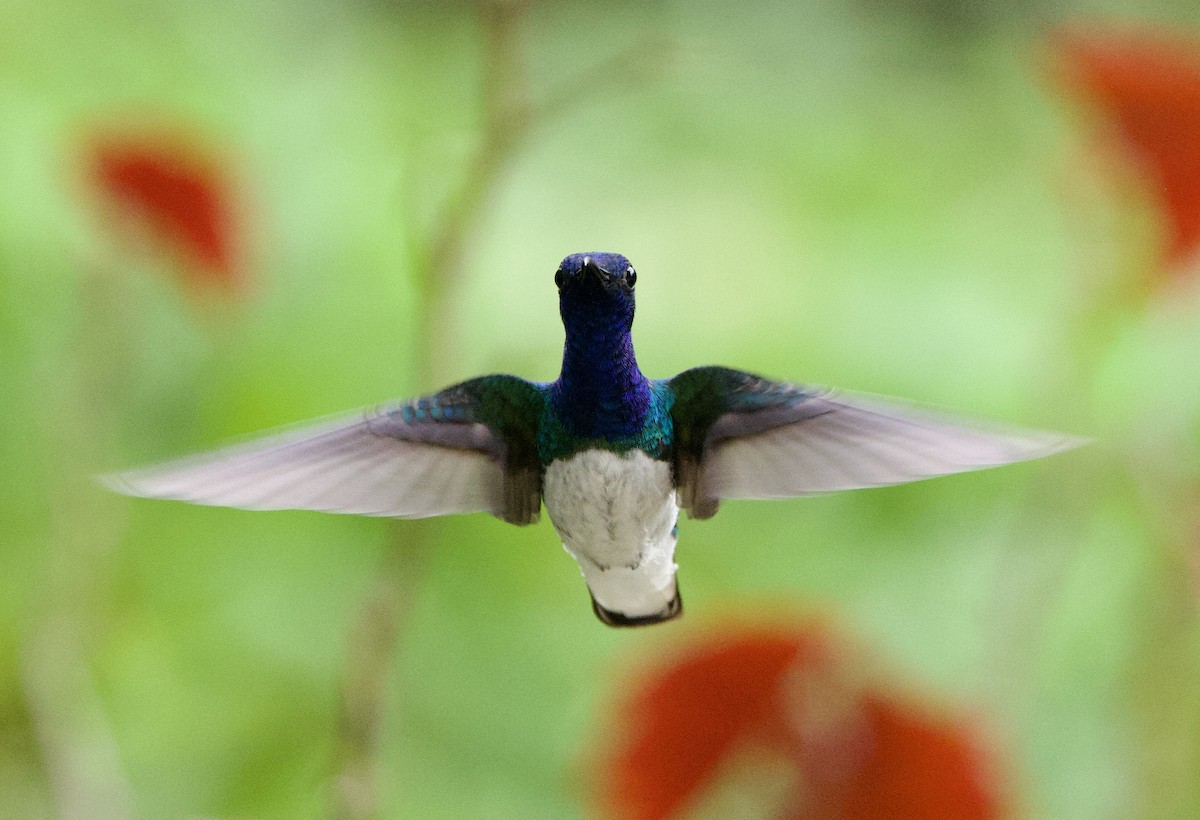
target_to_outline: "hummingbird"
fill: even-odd
[[[982,424],[898,400],[769,379],[744,371],[717,366],[696,367],[664,379],[649,379],[639,368],[631,339],[637,272],[624,255],[590,251],[567,256],[553,274],[565,333],[561,372],[553,382],[536,382],[505,374],[484,375],[411,400],[390,402],[331,421],[312,423],[199,455],[101,478],[109,488],[128,495],[258,510],[300,509],[405,519],[484,511],[519,527],[537,522],[543,504],[565,549],[579,564],[596,616],[611,627],[643,626],[673,619],[682,613],[675,558],[680,510],[693,519],[711,519],[722,500],[785,498],[895,484],[1042,457],[1076,446],[1083,440],[1062,434]]]

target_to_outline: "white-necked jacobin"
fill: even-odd
[[[900,401],[773,381],[742,371],[714,366],[693,368],[668,379],[648,379],[638,367],[631,339],[637,273],[620,254],[594,252],[568,255],[554,274],[566,336],[560,376],[547,384],[508,375],[485,375],[410,401],[386,404],[337,421],[311,425],[199,456],[106,477],[105,484],[125,494],[251,509],[298,509],[405,518],[485,511],[519,526],[536,522],[543,502],[567,552],[579,562],[597,617],[610,626],[646,626],[681,614],[674,559],[679,509],[700,520],[714,516],[721,500],[780,498],[893,484],[1040,457],[1075,446],[1081,439],[1052,433],[987,426],[922,409]]]

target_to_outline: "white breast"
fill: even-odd
[[[676,597],[674,551],[676,542],[675,527],[679,511],[669,465],[636,450],[622,455],[603,450],[587,450],[568,459],[551,463],[545,473],[543,496],[546,509],[569,554],[577,560],[594,599],[604,608],[631,617],[643,617],[663,612]]]

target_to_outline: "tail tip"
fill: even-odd
[[[639,615],[633,616],[605,608],[597,602],[593,595],[591,599],[593,611],[600,621],[611,627],[621,628],[647,626],[674,619],[682,615],[683,609],[681,596],[676,586],[675,595],[663,610],[646,615]]]

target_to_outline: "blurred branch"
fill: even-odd
[[[132,817],[132,792],[122,772],[118,751],[102,708],[88,667],[81,628],[81,607],[68,605],[59,599],[52,612],[43,617],[28,638],[23,654],[21,675],[24,697],[58,816],[66,820],[114,819]]]
[[[459,187],[449,196],[442,213],[426,238],[414,237],[409,246],[414,249],[411,271],[418,290],[416,355],[417,372],[424,385],[441,380],[452,368],[448,358],[453,346],[453,308],[461,285],[464,247],[505,167],[518,153],[531,129],[533,114],[530,104],[520,31],[531,0],[484,0],[479,7],[484,39],[484,61],[481,93],[482,129],[478,147],[465,172]]]
[[[462,283],[464,249],[504,171],[521,151],[536,128],[601,91],[644,78],[662,59],[663,48],[630,50],[565,81],[539,105],[534,104],[525,68],[525,50],[521,35],[532,0],[481,0],[478,9],[484,48],[481,93],[481,131],[478,147],[456,189],[448,196],[440,215],[426,232],[409,234],[410,268],[417,291],[414,370],[422,385],[440,384],[454,371],[455,314]],[[388,697],[388,673],[430,551],[441,531],[435,521],[395,523],[386,553],[349,636],[341,690],[332,815],[349,820],[376,816],[379,811],[378,758]]]
[[[518,29],[530,4],[524,0],[487,0],[480,7],[485,43],[482,134],[479,147],[456,191],[449,197],[442,214],[425,239],[413,237],[411,268],[417,291],[414,369],[422,385],[442,379],[452,368],[448,360],[452,349],[451,316],[462,275],[463,247],[498,176],[527,129],[528,108],[523,102],[526,91]],[[349,638],[340,707],[333,813],[338,818],[365,818],[379,814],[377,761],[387,702],[387,681],[392,658],[417,592],[429,549],[436,542],[439,528],[435,521],[407,522],[393,523],[388,548]]]
[[[536,118],[539,126],[560,117],[590,100],[626,86],[634,87],[661,74],[673,60],[676,50],[674,42],[659,36],[648,36],[621,52],[562,81],[536,108]]]
[[[485,42],[482,133],[480,145],[457,190],[448,199],[443,214],[430,231],[430,238],[410,237],[412,275],[417,288],[414,370],[422,385],[435,383],[451,370],[452,314],[462,275],[463,247],[501,170],[527,130],[528,106],[524,104],[526,89],[518,31],[529,4],[523,0],[489,0],[480,6]],[[378,758],[388,698],[387,685],[392,658],[413,603],[426,562],[426,555],[436,541],[439,529],[435,521],[393,523],[386,553],[349,636],[345,671],[342,677],[332,812],[335,817],[351,820],[376,816],[379,811]]]
[[[50,397],[40,434],[44,441],[60,446],[49,456],[52,474],[56,475],[52,529],[45,550],[40,595],[42,606],[26,634],[21,656],[21,681],[23,696],[59,818],[121,818],[133,816],[133,793],[122,769],[119,753],[94,682],[88,656],[89,638],[97,627],[103,598],[110,588],[111,555],[119,541],[122,523],[88,477],[103,460],[99,455],[111,446],[114,399],[120,394],[121,352],[111,346],[125,324],[119,299],[106,272],[85,268],[78,338],[74,340],[78,370],[46,380],[50,390],[61,389],[64,394]]]
[[[483,126],[478,148],[472,157],[458,189],[448,197],[441,216],[426,237],[410,236],[409,247],[413,249],[412,272],[419,291],[418,320],[418,345],[428,345],[428,355],[418,354],[418,371],[425,384],[439,383],[452,369],[446,355],[453,350],[455,301],[463,278],[463,249],[502,173],[539,128],[606,93],[643,82],[661,71],[670,59],[673,50],[662,37],[649,37],[608,59],[584,69],[558,83],[540,102],[534,101],[526,74],[521,29],[533,0],[484,0],[480,6],[485,48],[481,95]]]
[[[338,818],[361,818],[377,816],[379,808],[378,783],[378,756],[387,701],[388,675],[394,650],[415,599],[424,569],[427,552],[436,535],[432,521],[394,523],[391,538],[382,563],[360,610],[351,634],[342,678],[335,755],[337,769],[332,798],[332,814]]]

